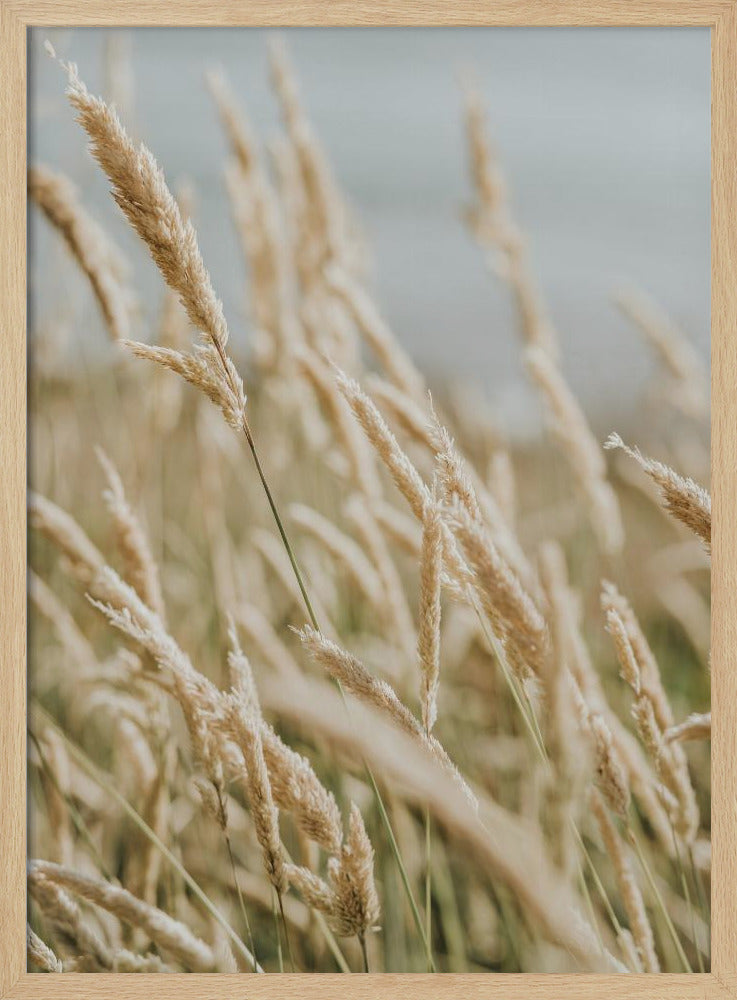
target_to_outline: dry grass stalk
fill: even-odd
[[[116,468],[102,449],[98,448],[96,454],[109,486],[103,495],[113,520],[119,549],[123,558],[126,569],[125,576],[145,603],[164,621],[166,617],[158,570],[143,527],[128,503],[122,481]]]
[[[161,910],[143,902],[123,888],[45,861],[30,861],[30,875],[69,891],[115,915],[118,919],[144,931],[158,946],[169,952],[186,967],[197,972],[209,972],[214,970],[215,958],[209,946],[194,935],[185,924],[172,918]]]
[[[596,790],[592,790],[589,800],[606,851],[614,867],[617,883],[628,918],[632,935],[645,972],[656,973],[660,971],[660,964],[656,953],[652,928],[646,912],[641,892],[629,862],[624,844],[607,810],[603,800]]]
[[[41,909],[45,919],[63,944],[64,948],[80,958],[77,963],[79,971],[108,971],[112,969],[113,959],[111,951],[98,934],[83,918],[79,906],[64,888],[49,878],[36,865],[28,870],[28,884],[29,894]]]
[[[59,973],[63,972],[63,968],[61,960],[57,957],[51,948],[27,925],[27,956],[29,961],[43,972],[50,973]]]
[[[103,557],[78,524],[72,517],[45,497],[31,491],[28,496],[28,511],[30,524],[56,546],[66,559],[71,574],[85,586],[89,586],[96,575],[105,565]]]
[[[427,507],[423,526],[422,547],[420,561],[420,593],[417,650],[421,679],[421,708],[423,725],[427,734],[432,731],[437,717],[437,700],[440,672],[441,581],[442,565],[442,522],[440,508],[432,503]]]
[[[448,769],[467,794],[472,797],[472,793],[437,739],[426,732],[412,713],[399,698],[391,686],[383,680],[374,677],[358,659],[311,627],[306,626],[296,632],[304,647],[313,659],[325,669],[331,677],[360,700],[369,703],[383,712],[401,729],[415,738],[431,755]]]
[[[426,506],[432,502],[432,495],[416,468],[401,448],[375,405],[361,389],[357,382],[336,368],[336,382],[372,446],[388,470],[395,484],[407,501],[415,517],[422,523]],[[469,575],[449,530],[443,526],[443,553],[448,576],[445,580],[446,585],[461,599],[465,599]]]
[[[328,272],[327,278],[330,290],[335,293],[344,304],[357,328],[376,356],[382,367],[396,388],[412,400],[420,403],[425,397],[425,381],[380,315],[370,296],[350,275],[333,266]]]
[[[349,408],[337,389],[326,362],[311,348],[303,346],[297,354],[297,362],[299,369],[308,381],[318,400],[341,448],[349,463],[353,481],[360,492],[369,497],[380,497],[382,493],[381,485],[377,475],[373,456],[351,415]]]
[[[545,697],[544,729],[546,750],[554,771],[546,791],[546,804],[554,856],[563,871],[572,874],[577,860],[577,846],[572,834],[585,777],[586,759],[576,726],[571,726],[571,709],[574,697],[572,679],[567,662],[566,624],[568,585],[564,554],[557,543],[549,542],[540,547],[539,558],[541,580],[549,611],[551,655],[544,660],[545,672],[542,679]]]
[[[691,479],[682,477],[672,469],[662,463],[646,457],[636,448],[629,448],[617,434],[611,434],[604,447],[611,449],[619,448],[635,460],[658,487],[662,502],[669,513],[696,534],[705,543],[707,550],[711,551],[711,497],[705,489]]]
[[[378,573],[357,543],[350,537],[336,527],[333,522],[313,509],[301,504],[294,504],[289,508],[290,519],[294,525],[314,538],[330,555],[338,567],[343,570],[371,605],[381,611],[383,607],[382,582]]]
[[[125,284],[128,266],[121,254],[98,224],[87,212],[79,201],[75,187],[67,178],[43,166],[34,166],[28,170],[28,195],[64,239],[72,255],[89,281],[105,321],[109,334],[113,340],[126,340],[130,334],[130,323],[133,300],[131,293]]]
[[[550,651],[547,625],[531,596],[524,588],[511,568],[494,545],[481,524],[468,511],[465,506],[458,503],[449,511],[446,520],[459,544],[464,558],[473,571],[473,584],[484,611],[496,635],[503,643],[509,656],[510,664],[523,681],[533,676],[542,677],[545,670],[545,660]]]
[[[363,755],[378,774],[396,783],[406,800],[420,807],[429,806],[433,816],[448,833],[475,856],[510,889],[542,933],[580,955],[587,967],[623,970],[621,965],[602,955],[592,930],[583,918],[570,889],[549,864],[539,832],[480,792],[476,809],[448,771],[433,757],[425,753],[414,737],[396,727],[383,711],[359,704],[349,718],[340,709],[340,695],[322,682],[305,679],[289,687],[268,682],[261,689],[263,704],[307,732],[316,732],[360,761]]]
[[[708,414],[709,400],[709,381],[701,359],[681,330],[677,329],[651,299],[641,292],[630,290],[618,294],[614,299],[624,314],[641,332],[654,350],[675,391],[669,391],[668,398],[672,404],[690,417],[702,417]]]
[[[606,465],[600,448],[580,407],[564,379],[560,370],[548,354],[539,348],[527,348],[525,360],[528,371],[544,400],[553,432],[585,504],[591,525],[603,553],[610,555],[620,552],[624,541],[624,532],[618,500],[606,477]]]
[[[686,762],[676,758],[672,752],[674,748],[682,752],[676,744],[667,744],[657,719],[653,703],[649,691],[642,682],[642,673],[624,621],[616,609],[611,609],[606,612],[607,629],[612,637],[623,678],[635,695],[633,714],[640,737],[655,766],[658,776],[670,794],[666,799],[669,805],[675,830],[689,843],[693,842],[699,825],[699,813]]]
[[[513,293],[525,344],[537,346],[554,358],[557,353],[557,337],[547,317],[529,267],[523,238],[511,215],[506,186],[498,160],[493,154],[486,132],[484,111],[479,93],[468,85],[465,89],[466,125],[471,171],[476,201],[468,213],[469,222],[479,244],[488,250],[496,251],[500,260],[493,267],[509,285]]]
[[[283,894],[288,887],[280,835],[278,811],[274,803],[263,748],[259,715],[236,694],[230,697],[226,712],[226,719],[232,738],[242,753],[245,765],[244,783],[247,788],[257,837],[262,850],[264,866],[268,877],[278,894]]]
[[[711,739],[711,712],[703,714],[694,713],[683,722],[668,729],[664,734],[667,743],[680,742]]]
[[[146,244],[165,281],[178,295],[192,324],[202,333],[204,341],[190,353],[132,342],[126,342],[135,355],[156,362],[172,370],[204,392],[222,411],[227,422],[236,429],[241,428],[246,402],[242,381],[226,352],[228,330],[221,303],[216,296],[200,253],[195,232],[190,221],[185,221],[154,157],[142,143],[137,149],[123,127],[115,111],[102,100],[91,95],[79,77],[75,65],[65,66],[69,77],[68,98],[77,111],[78,120],[90,137],[92,153],[113,185],[113,197],[134,229]]]

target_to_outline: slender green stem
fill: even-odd
[[[283,896],[281,892],[277,890],[277,897],[282,925],[287,949],[287,953],[290,966],[290,970],[293,974],[296,970],[291,945],[290,937],[284,909]]]
[[[359,934],[358,937],[362,953],[363,961],[363,970],[365,974],[370,972],[367,948],[366,943],[365,934]]]
[[[416,927],[420,936],[426,952],[430,972],[435,972],[436,968],[423,923],[409,881],[408,875],[400,854],[399,848],[381,796],[372,771],[367,765],[367,775],[376,799],[380,814],[388,836],[391,848],[397,863]]]
[[[276,940],[278,967],[280,973],[284,972],[283,958],[279,918],[276,889],[272,889],[272,913]]]
[[[321,631],[318,620],[308,594],[301,571],[264,472],[250,427],[244,414],[242,421],[243,429],[264,491],[281,539],[289,560],[307,611],[310,622],[317,631]],[[435,971],[431,952],[409,882],[407,874],[379,789],[369,766],[364,757],[363,765],[377,801],[379,812],[396,859],[414,918],[428,956],[428,962],[432,971]],[[221,346],[216,344],[223,360],[223,367],[227,371]],[[337,683],[345,704],[347,705],[342,687]]]
[[[54,773],[46,760],[43,749],[38,738],[33,731],[27,728],[28,735],[34,744],[39,755],[41,766],[44,772],[53,785],[56,791],[63,799],[68,810],[73,823],[77,832],[87,845],[97,866],[106,879],[110,880],[112,876],[97,848],[87,825],[68,794],[62,790]]]
[[[38,704],[36,708],[63,739],[68,751],[75,760],[92,779],[113,798],[135,824],[155,845],[169,863],[177,872],[205,908],[221,926],[248,964],[252,965],[254,960],[249,949],[195,880],[137,811],[116,788],[112,777],[105,775],[67,735],[50,715]],[[257,964],[257,971],[263,972],[262,968]]]
[[[663,900],[649,865],[645,857],[638,839],[630,826],[627,832],[629,840],[636,852],[654,897],[663,915],[668,931],[680,960],[686,972],[692,973],[693,971]]]
[[[426,935],[429,946],[432,947],[432,883],[431,860],[431,816],[429,806],[425,808],[425,848],[426,862],[425,885],[425,901]]]
[[[699,972],[703,974],[705,971],[701,949],[697,935],[694,909],[684,867],[682,861],[680,849],[677,836],[673,825],[671,822],[671,828],[679,875],[683,892],[689,911],[693,944],[696,951],[697,961],[699,968]]]
[[[237,874],[235,860],[227,827],[226,813],[219,788],[215,788],[222,819],[222,829],[230,864],[233,882],[236,890],[248,938],[249,947],[253,957],[252,968],[253,973],[257,971],[257,962],[255,946],[247,910]]]

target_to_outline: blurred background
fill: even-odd
[[[708,359],[710,272],[710,50],[707,29],[337,29],[281,30],[301,82],[306,108],[368,239],[377,298],[390,324],[424,371],[477,383],[508,433],[538,427],[538,410],[523,378],[508,289],[488,270],[461,217],[471,193],[463,128],[461,78],[471,73],[483,95],[516,213],[529,241],[532,261],[562,341],[565,372],[596,426],[606,430],[632,410],[654,364],[639,334],[614,306],[611,295],[623,287],[637,287],[654,297]],[[241,257],[222,178],[226,147],[203,76],[219,65],[264,142],[277,131],[278,111],[268,82],[267,45],[272,31],[257,29],[145,29],[32,30],[29,47],[29,162],[41,161],[82,182],[85,203],[131,253],[142,302],[156,303],[163,289],[159,276],[117,213],[63,94],[65,77],[42,49],[48,37],[62,58],[76,61],[91,90],[117,100],[124,122],[152,149],[173,184],[186,172],[196,191],[195,221],[205,259],[239,345],[249,340]],[[64,320],[74,352],[108,349],[96,305],[56,235],[32,212],[30,226],[29,296],[42,279],[44,294],[33,299],[32,322],[43,328],[45,302],[58,325],[60,300],[69,304]]]

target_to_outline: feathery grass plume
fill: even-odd
[[[57,547],[66,559],[70,572],[83,586],[88,586],[105,564],[103,557],[74,519],[54,503],[34,491],[28,491],[28,512],[30,526],[36,529]]]
[[[675,391],[669,391],[668,398],[671,404],[688,416],[699,418],[708,415],[709,397],[709,380],[700,356],[682,332],[675,326],[650,297],[639,291],[631,289],[618,293],[614,300],[622,312],[641,332],[654,350]]]
[[[331,859],[328,863],[329,878],[332,884],[335,898],[333,923],[337,933],[341,936],[357,935],[362,942],[368,932],[375,929],[380,913],[374,878],[374,852],[366,831],[360,811],[352,802],[347,836],[338,859]]]
[[[703,714],[692,713],[685,721],[666,730],[664,736],[667,743],[711,739],[711,712]]]
[[[474,798],[473,794],[444,749],[437,739],[426,732],[413,714],[399,698],[393,688],[386,682],[373,676],[358,659],[310,626],[295,631],[309,655],[349,692],[382,711],[400,728],[413,737],[437,760],[448,769],[470,799]]]
[[[472,179],[476,201],[467,212],[469,224],[480,246],[487,250],[496,252],[498,260],[491,265],[512,290],[525,343],[538,346],[552,357],[557,355],[557,338],[548,318],[528,264],[524,240],[511,214],[505,180],[497,158],[494,154],[486,133],[484,109],[478,91],[470,85],[465,86],[466,131]]]
[[[568,585],[564,554],[557,543],[550,541],[541,546],[539,552],[540,575],[549,611],[551,653],[543,660],[544,672],[542,679],[545,696],[545,716],[544,721],[545,747],[554,772],[546,790],[546,809],[551,830],[554,855],[561,869],[569,874],[573,873],[577,857],[577,844],[572,835],[572,824],[576,821],[581,791],[588,776],[585,771],[587,761],[576,727],[571,725],[571,710],[573,703],[573,680],[567,664],[566,633],[566,606],[568,598]]]
[[[403,451],[375,405],[361,389],[357,381],[349,377],[338,368],[334,368],[334,377],[339,390],[345,399],[369,441],[388,470],[397,487],[407,501],[415,517],[422,523],[425,507],[431,499],[429,490],[415,467]]]
[[[440,671],[441,582],[442,562],[442,524],[440,508],[435,504],[429,504],[426,510],[423,526],[422,546],[420,562],[420,591],[417,651],[421,677],[421,706],[423,727],[428,734],[432,731],[437,717],[437,699]]]
[[[325,914],[332,919],[335,911],[335,897],[332,887],[322,878],[304,866],[287,863],[286,868],[287,876],[291,885],[297,889],[306,903],[312,908]]]
[[[243,780],[247,790],[257,838],[262,850],[263,861],[267,876],[279,895],[287,891],[288,885],[280,836],[278,811],[274,803],[261,737],[260,716],[237,695],[226,698],[226,722],[233,740],[241,751],[245,765]]]
[[[604,581],[602,585],[601,606],[606,616],[610,611],[618,616],[625,633],[639,672],[639,682],[651,705],[658,730],[663,735],[673,727],[675,722],[670,702],[663,686],[659,666],[630,603],[613,584]],[[696,806],[686,755],[680,745],[666,740],[666,752],[671,761],[672,769],[680,775],[678,796],[684,816],[693,816]]]
[[[29,597],[35,607],[52,625],[61,645],[68,653],[79,673],[86,673],[93,670],[97,665],[97,658],[93,647],[78,625],[69,610],[61,601],[56,594],[34,571],[29,568],[27,578]]]
[[[260,689],[264,705],[306,733],[315,733],[358,760],[364,755],[379,774],[398,788],[407,801],[421,808],[429,804],[434,819],[458,842],[510,890],[542,934],[579,954],[585,968],[623,968],[607,956],[603,958],[591,926],[585,921],[571,889],[549,863],[539,831],[480,792],[476,810],[450,773],[409,735],[396,727],[383,711],[358,703],[350,718],[340,711],[340,694],[325,682],[304,678],[298,684],[287,686],[268,681]]]
[[[300,216],[297,221],[297,264],[303,286],[308,288],[323,281],[322,274],[326,265],[333,260],[345,263],[351,260],[353,250],[348,236],[346,210],[323,152],[308,121],[300,102],[296,81],[283,46],[276,40],[269,49],[271,78],[280,106],[284,123],[297,166],[302,196],[299,200]]]
[[[330,555],[339,569],[344,570],[356,587],[365,597],[371,606],[381,611],[383,603],[382,583],[378,573],[355,540],[338,529],[332,521],[303,504],[293,504],[289,509],[290,518],[293,524],[316,540]]]
[[[244,254],[249,266],[249,282],[254,320],[259,329],[267,331],[273,341],[271,347],[274,362],[278,364],[289,354],[282,350],[290,333],[294,334],[293,317],[291,325],[287,306],[288,290],[288,263],[286,246],[274,190],[262,165],[256,143],[248,125],[239,111],[222,72],[211,72],[205,76],[219,113],[235,161],[226,168],[226,181]]]
[[[118,547],[122,555],[126,569],[125,576],[145,603],[164,621],[166,617],[158,570],[150,548],[146,534],[138,518],[132,510],[127,500],[121,478],[113,463],[101,448],[96,448],[96,454],[106,478],[108,486],[103,495],[115,527]]]
[[[345,401],[337,390],[326,363],[316,351],[306,345],[302,345],[297,353],[297,365],[312,389],[350,466],[351,475],[357,489],[369,497],[381,497],[382,490],[375,466],[374,457],[355,422]]]
[[[262,717],[255,681],[249,662],[241,648],[235,626],[231,620],[229,631],[231,647],[228,658],[234,697],[246,719],[256,718],[258,725],[264,759],[266,763],[272,796],[279,808],[293,814],[298,827],[309,838],[333,855],[339,851],[343,836],[340,814],[334,796],[322,785],[307,759],[284,744],[270,725]],[[295,676],[299,676],[299,668],[295,664]]]
[[[681,749],[677,744],[666,744],[662,730],[659,725],[648,689],[643,685],[641,670],[630,640],[625,623],[617,610],[611,609],[606,612],[606,627],[612,638],[620,667],[621,676],[634,692],[635,700],[632,711],[640,737],[655,766],[657,774],[670,796],[667,800],[675,829],[688,845],[693,842],[699,827],[699,812],[687,767],[675,759],[672,752],[674,748]]]
[[[186,967],[196,972],[209,972],[214,970],[215,958],[209,946],[194,935],[187,926],[159,909],[143,902],[123,888],[96,878],[90,877],[55,864],[40,860],[32,860],[29,867],[31,875],[64,889],[102,908],[132,926],[141,929],[160,947],[170,953]]]
[[[79,77],[75,64],[64,65],[69,78],[68,98],[77,112],[77,119],[90,137],[92,154],[111,181],[113,197],[132,226],[147,246],[165,281],[178,294],[191,322],[204,338],[190,353],[128,341],[124,342],[136,356],[157,362],[173,371],[203,391],[222,411],[227,422],[236,429],[241,429],[246,400],[242,381],[226,351],[228,330],[221,303],[216,296],[198,246],[195,231],[190,221],[183,219],[178,204],[168,188],[163,173],[149,150],[142,143],[137,149],[120,122],[115,111],[101,99],[91,95]]]
[[[559,369],[549,355],[539,348],[528,348],[525,353],[525,362],[528,371],[544,400],[551,428],[583,499],[591,525],[603,553],[610,556],[621,551],[624,541],[624,532],[618,500],[606,477],[606,464],[600,448],[579,405]]]
[[[629,862],[624,844],[607,810],[602,798],[596,790],[592,790],[589,797],[589,804],[594,814],[605,849],[613,865],[621,898],[625,908],[636,947],[645,972],[652,973],[660,972],[660,964],[656,953],[652,928],[645,907],[641,892]]]
[[[420,402],[425,398],[425,381],[381,316],[370,296],[350,274],[336,266],[331,266],[326,273],[328,287],[346,307],[358,330],[373,352],[393,384],[411,399]]]
[[[597,781],[610,809],[624,818],[630,804],[630,787],[661,845],[669,856],[673,853],[673,841],[670,823],[654,784],[654,777],[640,746],[609,705],[599,678],[579,628],[573,595],[569,590],[566,601],[561,602],[559,610],[567,613],[559,621],[561,632],[565,639],[567,661],[574,683],[574,702],[579,719],[592,739]]]
[[[696,534],[705,543],[707,550],[711,551],[711,497],[705,489],[691,479],[682,477],[667,465],[643,456],[639,449],[627,446],[618,434],[612,433],[603,446],[608,449],[619,448],[635,460],[658,487],[663,504],[669,513]]]
[[[430,451],[434,451],[434,444],[429,423],[429,414],[427,408],[422,403],[428,404],[429,393],[425,394],[422,401],[412,397],[403,389],[382,377],[369,372],[365,378],[365,384],[371,397],[378,406],[391,415],[393,420],[409,438]]]
[[[133,305],[132,294],[125,284],[128,266],[121,253],[98,224],[87,212],[79,201],[75,187],[68,179],[44,166],[39,165],[28,169],[28,195],[64,239],[72,255],[89,281],[112,340],[124,340],[130,336],[130,322]]]
[[[27,953],[28,961],[44,972],[49,973],[60,973],[64,972],[62,963],[50,947],[27,925]]]
[[[491,540],[483,525],[473,517],[462,503],[458,502],[447,512],[446,521],[459,544],[464,558],[473,572],[472,582],[485,613],[497,637],[502,641],[509,656],[510,664],[521,680],[528,680],[531,676],[542,677],[545,670],[545,658],[550,655],[550,639],[546,623],[532,598]]]
[[[64,888],[48,877],[37,865],[29,866],[27,882],[30,896],[38,906],[58,942],[75,956],[77,971],[111,971],[113,961],[110,948],[103,941],[95,930],[84,921],[79,906]]]
[[[441,424],[437,415],[433,409],[429,426],[440,484],[445,502],[452,506],[456,500],[465,507],[470,517],[487,526],[491,532],[495,544],[528,589],[536,598],[539,590],[539,584],[533,571],[516,538],[510,530],[495,501],[485,488],[481,480],[461,454],[446,427]]]
[[[662,683],[659,666],[630,603],[614,584],[605,580],[602,582],[601,607],[606,616],[610,610],[617,613],[624,627],[640,673],[640,683],[646,689],[653,706],[659,727],[663,730],[667,729],[675,723],[670,703]]]
[[[283,742],[270,725],[262,721],[261,737],[274,799],[281,810],[292,814],[298,827],[308,838],[321,847],[329,854],[337,854],[343,839],[343,832],[339,809],[332,793],[323,786],[307,758],[293,750]]]
[[[376,452],[387,468],[395,484],[408,503],[415,517],[422,523],[426,506],[433,501],[431,493],[413,464],[401,448],[375,405],[361,389],[358,383],[336,368],[335,377],[337,385]],[[443,552],[447,574],[443,581],[456,596],[465,598],[469,575],[450,532],[444,524],[443,531]]]

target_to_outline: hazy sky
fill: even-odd
[[[474,378],[495,405],[525,409],[530,398],[516,389],[522,378],[507,289],[488,272],[460,217],[469,189],[458,76],[472,70],[487,102],[493,135],[504,164],[515,209],[529,239],[533,260],[563,344],[566,371],[588,404],[627,405],[652,366],[649,354],[611,304],[611,293],[624,284],[636,284],[657,297],[707,354],[709,341],[710,49],[707,29],[289,29],[281,31],[299,75],[307,108],[373,251],[374,282],[384,313],[409,350],[429,369]],[[267,81],[267,32],[260,29],[135,29],[124,34],[134,69],[132,129],[151,146],[171,181],[187,175],[197,188],[196,223],[205,257],[237,338],[247,338],[241,260],[221,180],[226,148],[203,81],[204,70],[220,64],[260,134],[267,140],[278,128],[277,109]],[[90,88],[105,92],[105,30],[33,30],[30,42],[30,158],[66,170],[83,188],[85,200],[132,250],[135,246],[106,193],[106,184],[85,151],[85,140],[63,97],[64,76],[42,51],[43,38],[50,36],[60,56],[76,61]],[[32,223],[31,295],[43,280],[44,296],[33,300],[33,315],[39,322],[70,285],[59,251],[35,218]],[[103,338],[94,307],[70,314],[73,336]],[[162,285],[152,265],[137,253],[137,280],[150,301],[157,302]]]

